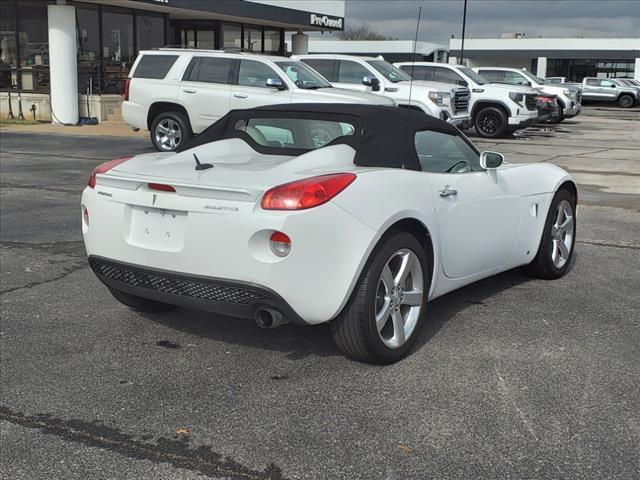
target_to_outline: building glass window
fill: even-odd
[[[17,68],[17,49],[15,33],[15,22],[16,18],[15,13],[14,4],[9,2],[0,2],[0,88],[5,89],[10,88],[16,84],[15,75],[12,75],[12,69]]]
[[[101,93],[121,94],[123,89],[123,83],[135,58],[133,36],[133,14],[128,12],[113,11],[102,9],[102,50],[103,62],[101,76]]]
[[[20,85],[23,90],[34,91],[49,91],[49,73],[48,66],[49,62],[48,41],[47,2],[33,1],[20,1],[17,8],[19,48],[20,74]]]
[[[281,51],[280,36],[280,30],[277,30],[265,28],[264,33],[264,53],[278,53]]]
[[[222,27],[222,48],[232,48],[239,49],[242,47],[241,42],[241,28],[239,25],[223,24]]]
[[[97,9],[85,8],[76,7],[76,34],[78,81],[78,88],[79,92],[84,93],[88,92],[93,93],[99,91],[99,84],[98,75],[100,52],[99,23],[99,14]]]
[[[243,48],[247,51],[254,52],[262,52],[262,29],[259,27],[244,26],[244,44]]]
[[[199,49],[214,49],[214,34],[213,30],[207,30],[197,29],[197,44]]]
[[[137,47],[138,51],[143,50],[162,47],[165,45],[165,21],[163,16],[153,16],[137,12],[136,17],[136,33]]]

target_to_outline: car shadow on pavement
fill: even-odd
[[[144,317],[151,321],[187,334],[220,342],[260,349],[284,352],[289,360],[300,360],[311,356],[322,357],[343,356],[334,344],[327,324],[305,327],[301,327],[289,324],[273,329],[263,329],[257,326],[255,321],[216,315],[210,313],[180,308],[174,312],[164,315],[149,315]],[[485,300],[507,289],[518,286],[531,280],[518,269],[514,269],[496,276],[485,279],[441,297],[429,303],[428,308],[427,320],[413,350],[413,354],[434,337],[445,324],[463,310],[475,305],[483,305]]]
[[[449,293],[432,301],[428,305],[427,315],[425,324],[412,351],[414,353],[436,336],[440,329],[450,320],[467,308],[479,305],[486,305],[485,300],[511,288],[517,287],[535,279],[524,274],[520,269],[516,268],[495,276],[490,277]]]

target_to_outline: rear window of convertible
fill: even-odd
[[[261,146],[289,149],[308,150],[318,149],[341,137],[355,135],[355,125],[345,121],[296,118],[245,118],[237,121],[234,126],[234,130],[245,133],[256,143]]]
[[[177,55],[145,55],[140,59],[132,78],[162,79],[166,76],[178,57]]]

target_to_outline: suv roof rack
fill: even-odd
[[[193,47],[189,47],[177,45],[170,45],[154,49],[154,50],[169,51],[192,51],[207,52],[224,53],[224,50],[208,49],[202,49]]]

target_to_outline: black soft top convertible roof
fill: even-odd
[[[288,155],[305,153],[310,150],[296,151],[290,148],[259,146],[245,133],[234,128],[239,120],[254,118],[292,118],[323,119],[338,121],[342,119],[356,125],[356,134],[338,137],[327,145],[348,144],[356,150],[354,164],[361,166],[421,169],[415,147],[415,132],[425,130],[433,130],[458,136],[459,131],[452,125],[416,110],[387,106],[355,104],[330,104],[311,103],[307,104],[288,104],[274,105],[242,110],[233,110],[188,142],[179,147],[176,151],[181,152],[200,145],[228,138],[242,138],[254,148],[262,153]]]

